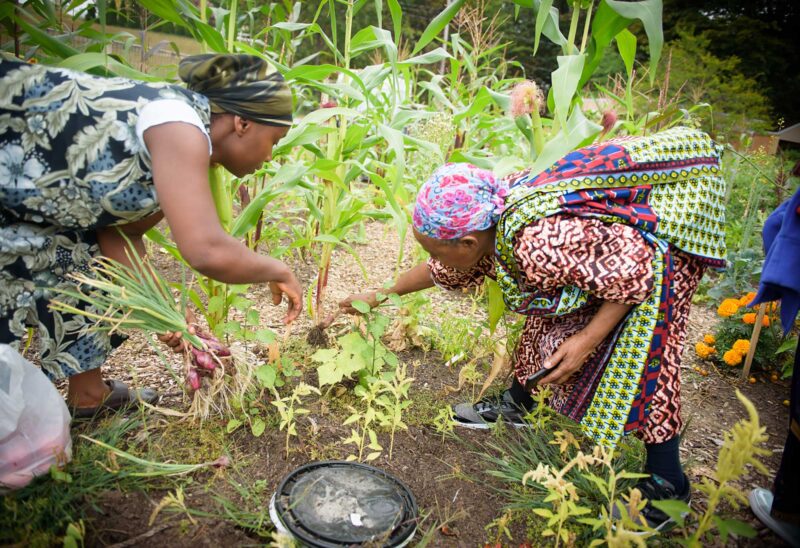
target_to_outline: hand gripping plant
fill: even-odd
[[[60,290],[60,299],[51,301],[51,307],[56,310],[89,318],[95,322],[85,328],[112,332],[119,330],[138,329],[146,332],[160,334],[178,332],[187,343],[183,351],[184,371],[187,387],[192,395],[192,404],[186,416],[202,421],[211,415],[225,416],[231,414],[232,402],[241,400],[253,382],[252,361],[240,350],[233,351],[220,343],[215,337],[189,325],[184,314],[173,297],[167,282],[152,266],[133,251],[129,255],[133,268],[106,258],[96,259],[89,273],[72,275],[77,288]],[[80,302],[90,306],[79,307]]]

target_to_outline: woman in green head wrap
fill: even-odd
[[[209,168],[218,164],[240,178],[271,160],[273,147],[291,126],[291,94],[281,75],[271,70],[263,59],[247,55],[202,55],[183,59],[179,72],[187,87],[136,82],[121,78],[101,78],[77,72],[0,59],[0,343],[20,344],[29,326],[38,327],[42,368],[51,379],[69,377],[68,401],[77,416],[91,415],[100,408],[118,407],[138,397],[149,401],[157,397],[152,390],[129,391],[121,382],[103,380],[100,368],[110,351],[122,341],[101,332],[86,332],[84,318],[52,311],[47,306],[54,289],[70,285],[69,273],[85,269],[93,256],[103,255],[127,264],[126,239],[143,255],[142,234],[165,217],[182,257],[198,272],[224,283],[269,283],[275,305],[287,297],[289,307],[285,322],[294,321],[301,309],[301,287],[290,269],[282,262],[254,252],[222,229],[207,180]],[[181,345],[175,337],[162,338],[173,347]]]

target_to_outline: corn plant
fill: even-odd
[[[308,35],[321,37],[335,63],[316,65],[299,65],[285,71],[287,79],[328,98],[335,106],[311,114],[301,121],[286,140],[291,143],[296,136],[310,153],[310,173],[317,181],[304,196],[310,214],[296,245],[310,248],[318,266],[314,295],[308,293],[309,308],[317,322],[321,318],[333,250],[341,246],[359,261],[353,249],[346,242],[347,234],[366,217],[394,219],[402,233],[407,229],[408,215],[398,198],[398,191],[405,188],[405,147],[409,145],[435,148],[432,144],[404,135],[401,128],[422,115],[415,110],[399,108],[407,101],[415,67],[436,62],[448,55],[442,51],[434,51],[403,60],[399,58],[397,45],[402,11],[397,3],[392,3],[391,15],[396,36],[376,25],[355,31],[352,19],[365,2],[341,1],[345,8],[345,31],[341,47],[336,36],[327,37],[317,23],[295,29]],[[458,9],[449,8],[433,21],[416,45],[412,54],[418,53],[438,34]],[[371,211],[365,207],[374,194],[368,189],[361,189],[358,177],[363,174],[382,191],[389,206],[389,212]],[[352,69],[352,63],[358,56],[379,52],[386,61],[357,70]],[[335,29],[335,10],[330,9],[331,29]],[[406,97],[402,97],[401,82],[405,82]]]

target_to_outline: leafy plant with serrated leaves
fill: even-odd
[[[378,307],[371,309],[369,305],[362,301],[354,301],[351,305],[364,315],[364,331],[354,331],[336,339],[336,348],[318,350],[311,356],[312,360],[320,364],[317,368],[320,387],[327,385],[334,385],[345,379],[351,379],[357,376],[363,386],[369,384],[369,379],[377,379],[388,365],[393,371],[398,365],[398,357],[380,341],[390,322],[390,317],[379,312]],[[379,295],[379,300],[385,298],[397,306],[403,304],[399,296],[393,294],[388,296]]]
[[[437,433],[441,434],[443,443],[446,436],[452,436],[455,425],[453,408],[449,405],[439,408],[437,414],[434,418],[432,423],[434,428]]]
[[[277,390],[273,389],[273,393],[275,398],[271,403],[277,408],[280,418],[279,429],[286,432],[285,450],[288,459],[290,449],[290,440],[292,436],[297,436],[296,417],[311,413],[308,409],[301,407],[302,399],[313,393],[319,395],[320,390],[304,382],[300,382],[295,387],[290,395],[281,398]]]

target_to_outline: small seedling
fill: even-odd
[[[281,431],[286,430],[286,440],[285,444],[286,456],[288,458],[290,450],[290,440],[292,436],[297,436],[296,421],[295,417],[300,415],[309,414],[309,410],[299,406],[303,398],[313,393],[320,395],[319,389],[301,381],[294,389],[291,395],[281,398],[277,391],[273,388],[273,392],[275,399],[271,402],[277,409],[281,417],[279,428]]]
[[[452,436],[455,424],[454,419],[454,412],[452,407],[448,405],[439,409],[436,416],[433,420],[433,425],[436,432],[442,435],[442,442],[444,442],[445,436]]]
[[[342,441],[346,444],[352,444],[358,446],[358,455],[348,455],[347,460],[364,460],[368,462],[377,459],[383,450],[377,439],[377,435],[373,425],[386,420],[385,414],[379,409],[374,406],[380,394],[380,386],[376,383],[370,383],[367,388],[361,385],[357,385],[354,390],[356,395],[360,397],[364,407],[363,411],[359,410],[352,406],[347,406],[352,414],[342,423],[346,425],[355,424],[357,428],[351,428],[351,435]],[[364,448],[372,450],[364,457]]]
[[[414,403],[408,399],[408,393],[414,379],[406,376],[407,368],[404,364],[399,364],[391,381],[380,379],[378,385],[381,395],[377,398],[376,403],[385,410],[380,425],[391,429],[390,440],[389,457],[390,461],[392,456],[395,433],[398,428],[407,430],[407,426],[402,420],[402,412]]]

